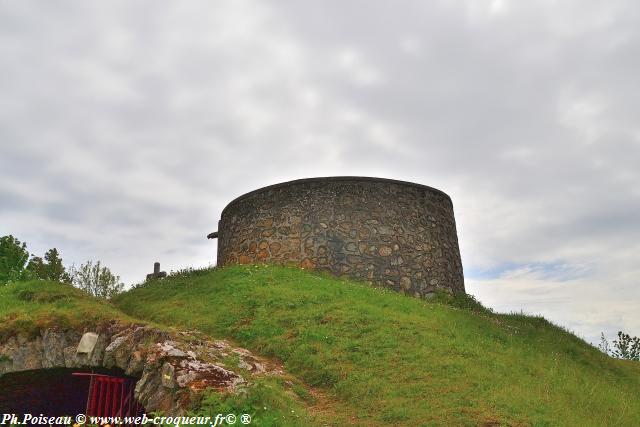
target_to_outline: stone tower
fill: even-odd
[[[417,297],[426,297],[438,290],[454,293],[464,293],[465,289],[452,203],[448,195],[436,189],[413,183],[378,178],[358,177],[330,177],[297,180],[265,187],[240,196],[228,204],[222,212],[218,232],[212,233],[208,237],[218,237],[218,265],[257,263],[293,264],[306,269],[326,270],[337,276],[346,276],[374,283]]]

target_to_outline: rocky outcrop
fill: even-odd
[[[282,374],[281,370],[276,366],[253,355],[247,350],[235,347],[222,340],[211,340],[196,331],[170,332],[146,325],[125,324],[114,322],[90,332],[87,340],[81,340],[86,331],[43,329],[36,337],[14,336],[0,343],[0,375],[23,370],[54,368],[86,368],[95,367],[120,369],[127,375],[138,378],[134,395],[147,411],[158,411],[170,415],[182,414],[199,398],[205,389],[213,389],[222,392],[235,392],[250,385],[250,376],[258,374]]]

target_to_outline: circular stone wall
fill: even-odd
[[[375,283],[418,297],[425,297],[438,290],[456,293],[464,293],[464,281],[451,199],[443,192],[423,185],[385,179],[353,177],[334,177],[297,180],[270,186],[246,194],[232,201],[222,212],[218,233],[218,261],[219,265],[256,263],[294,264],[307,269],[325,270],[339,276],[343,275]]]

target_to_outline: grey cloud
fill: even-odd
[[[40,251],[56,245],[71,262],[101,258],[128,282],[140,280],[158,258],[166,269],[208,264],[215,259],[215,244],[205,240],[226,202],[247,191],[276,182],[308,176],[375,175],[414,181],[441,188],[453,197],[465,268],[472,273],[507,265],[567,264],[595,266],[579,272],[591,288],[610,277],[617,293],[609,298],[608,324],[634,325],[630,310],[622,318],[615,314],[617,304],[635,298],[638,229],[640,136],[637,51],[640,46],[640,13],[632,2],[423,2],[136,2],[89,3],[69,0],[55,5],[24,0],[0,5],[0,144],[1,192],[0,234],[14,233]],[[504,279],[469,276],[470,289],[486,300],[500,305],[499,295],[508,295],[524,309],[542,310],[537,296],[576,305],[561,321],[579,326],[593,292],[576,301],[555,280],[535,278],[526,289]]]

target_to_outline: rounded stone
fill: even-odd
[[[381,246],[378,251],[379,255],[383,257],[387,257],[391,255],[392,254],[392,250],[390,247],[386,246]]]
[[[303,269],[307,269],[311,270],[315,268],[315,263],[314,265],[313,261],[308,258],[305,258],[300,264],[300,265]]]
[[[275,255],[279,252],[282,247],[282,244],[278,242],[274,242],[269,245],[269,248],[272,254]]]

